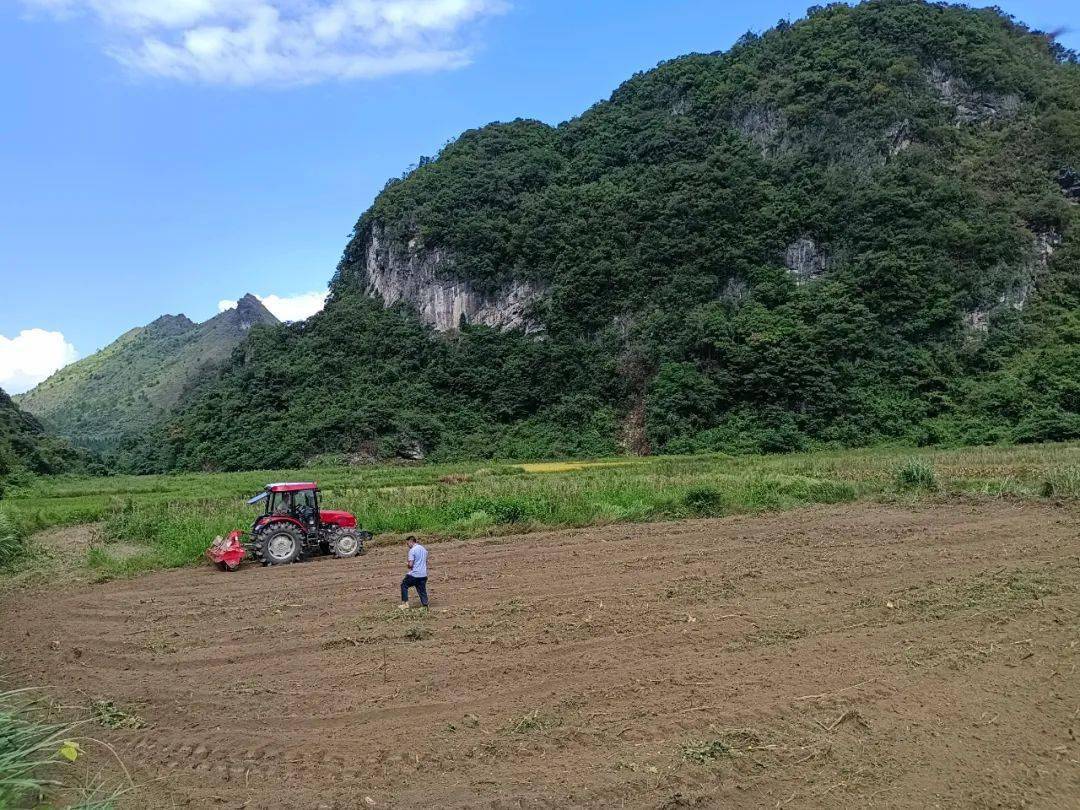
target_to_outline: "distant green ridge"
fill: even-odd
[[[147,325],[132,329],[98,352],[61,369],[32,390],[14,398],[21,407],[38,418],[45,428],[78,446],[107,454],[127,435],[144,429],[180,403],[185,392],[206,378],[209,373],[223,365],[253,326],[278,324],[278,320],[251,294],[239,299],[237,306],[199,324],[182,315],[164,315]]]

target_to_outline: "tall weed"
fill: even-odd
[[[897,488],[903,490],[918,490],[929,491],[938,489],[938,481],[933,465],[921,459],[911,459],[898,468],[895,474],[895,480]]]
[[[0,570],[7,568],[17,560],[23,553],[24,545],[19,533],[10,517],[4,512],[0,510]]]
[[[0,692],[0,808],[31,806],[37,806],[37,800],[52,783],[42,774],[45,769],[60,762],[58,752],[70,727],[39,722],[28,710],[25,691]]]

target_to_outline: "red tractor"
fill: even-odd
[[[320,509],[317,483],[278,483],[265,486],[265,490],[247,501],[249,505],[265,501],[265,511],[252,523],[250,543],[241,543],[242,532],[234,531],[226,538],[217,538],[206,554],[224,570],[234,570],[248,553],[264,565],[278,565],[290,563],[318,554],[330,554],[339,558],[350,558],[364,553],[364,543],[371,538],[371,533],[357,529],[356,517],[347,511]]]

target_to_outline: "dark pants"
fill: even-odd
[[[408,588],[415,587],[422,606],[428,607],[427,582],[427,577],[415,577],[410,574],[405,576],[401,583],[401,601],[404,603],[408,601]]]

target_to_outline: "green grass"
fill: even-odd
[[[105,791],[101,785],[73,788],[59,780],[62,770],[84,754],[79,737],[75,736],[76,725],[51,722],[42,718],[44,711],[29,690],[0,691],[0,809],[30,807],[65,807],[71,810],[111,810],[116,792]],[[74,802],[56,802],[58,792],[79,796]]]
[[[22,700],[26,694],[21,692],[0,693],[0,808],[16,807],[43,794],[50,783],[41,773],[48,767],[59,763],[58,751],[62,743],[66,728],[60,725],[41,723],[30,717]]]
[[[967,496],[1069,499],[1080,497],[1080,444],[1051,445],[933,450],[894,448],[760,456],[694,455],[535,465],[492,464],[345,466],[237,473],[42,479],[0,500],[0,564],[16,570],[28,536],[47,527],[97,521],[104,523],[104,542],[90,550],[85,562],[101,579],[196,563],[213,537],[238,527],[247,528],[257,511],[243,502],[271,480],[318,480],[325,505],[354,511],[364,528],[384,537],[414,532],[431,540],[524,532],[540,529],[730,515],[845,502],[869,497],[900,498]],[[111,553],[110,541],[127,543],[124,554]]]
[[[15,563],[24,552],[23,540],[13,521],[6,513],[0,511],[0,571]]]

